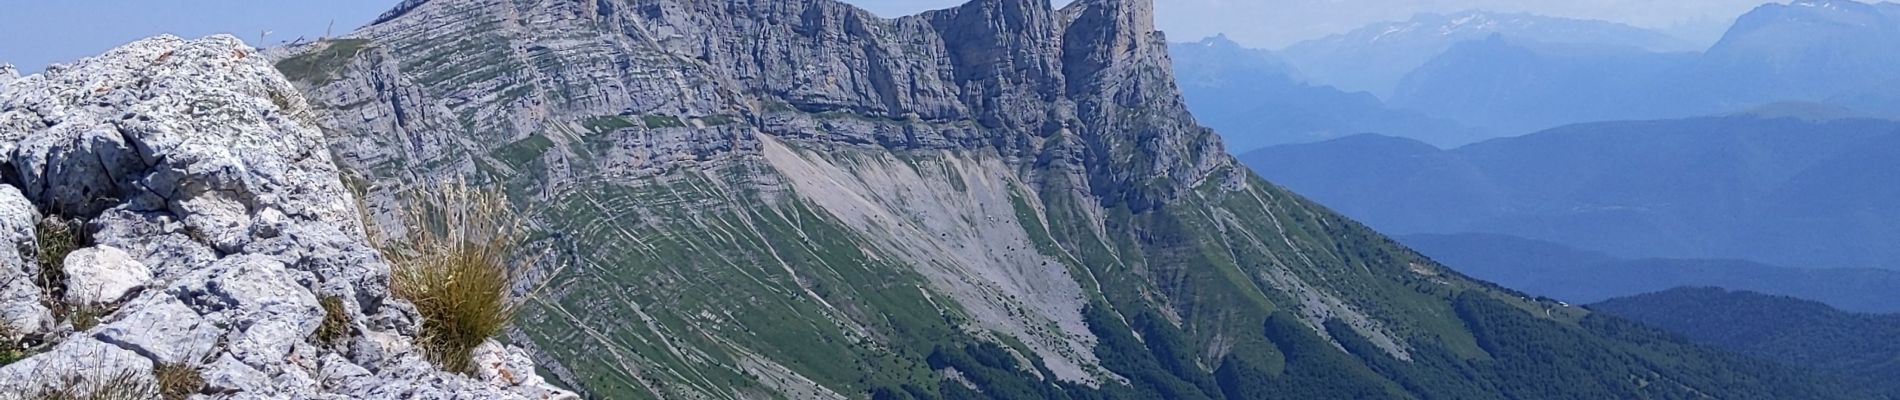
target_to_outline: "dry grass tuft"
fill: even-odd
[[[392,264],[392,290],[394,294],[415,304],[423,319],[420,342],[432,360],[442,369],[463,373],[473,373],[472,349],[497,334],[514,318],[518,304],[509,300],[508,293],[519,276],[509,263],[524,237],[525,227],[501,191],[476,189],[458,180],[419,194],[403,212],[406,238],[382,242],[383,252]]]
[[[73,330],[81,332],[90,330],[98,325],[100,321],[113,312],[114,308],[102,305],[80,304],[82,305],[66,305],[63,310],[63,315],[71,324]]]
[[[179,364],[163,364],[157,366],[154,371],[157,383],[158,398],[165,400],[182,400],[200,392],[205,388],[206,384],[201,374],[197,369],[187,365]]]

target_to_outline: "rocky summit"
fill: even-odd
[[[151,382],[171,371],[188,370],[203,381],[202,398],[265,399],[556,399],[576,396],[542,383],[523,349],[492,343],[479,350],[476,377],[439,372],[415,348],[419,321],[413,306],[389,295],[389,267],[371,246],[305,98],[256,50],[227,35],[192,41],[167,36],[141,40],[101,55],[24,77],[0,70],[0,232],[8,246],[0,246],[0,331],[8,342],[37,343],[26,358],[0,363],[0,397],[41,392],[49,387],[84,386],[123,379]],[[339,337],[319,338],[315,331],[334,320],[344,324]],[[48,234],[47,221],[79,221],[64,235]]]

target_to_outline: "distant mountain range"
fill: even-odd
[[[1469,143],[1493,136],[1449,120],[1431,117],[1422,113],[1389,108],[1375,96],[1362,92],[1349,93],[1332,87],[1305,83],[1298,72],[1270,51],[1245,48],[1223,36],[1215,36],[1193,43],[1174,43],[1170,48],[1181,91],[1189,105],[1203,123],[1223,133],[1229,150],[1237,154],[1271,145],[1313,142],[1364,133],[1403,134],[1439,145],[1449,146]]]
[[[1382,96],[1390,95],[1407,74],[1460,42],[1482,39],[1495,34],[1546,43],[1622,45],[1657,51],[1690,50],[1691,44],[1662,33],[1610,22],[1549,17],[1529,14],[1469,11],[1451,14],[1420,14],[1407,21],[1372,24],[1349,32],[1294,44],[1281,52],[1290,64],[1307,74],[1315,82],[1333,85],[1351,91],[1367,91]]]
[[[1485,38],[1461,42],[1408,74],[1390,98],[1391,105],[1455,121],[1463,121],[1508,134],[1520,134],[1576,122],[1660,118],[1721,112],[1727,109],[1703,102],[1686,102],[1681,99],[1694,96],[1678,85],[1681,66],[1696,61],[1696,53],[1657,53],[1635,47],[1599,44],[1554,44],[1521,39],[1497,33]]]
[[[1400,241],[1431,258],[1472,276],[1525,292],[1579,304],[1588,303],[1688,286],[1709,286],[1810,299],[1838,308],[1859,312],[1900,313],[1900,271],[1872,269],[1806,269],[1774,266],[1749,261],[1709,259],[1626,259],[1552,243],[1504,235],[1503,234],[1425,234],[1401,236]]]
[[[1683,288],[1657,293],[1616,299],[1589,306],[1594,310],[1619,316],[1686,337],[1693,341],[1768,360],[1860,377],[1868,384],[1892,387],[1900,380],[1900,335],[1900,314],[1859,314],[1840,311],[1823,304],[1794,298],[1708,288]]]
[[[1612,122],[1574,125],[1516,138],[1498,139],[1444,151],[1410,139],[1365,135],[1312,144],[1277,146],[1242,155],[1244,162],[1266,177],[1390,234],[1480,232],[1539,239],[1625,258],[1733,258],[1803,268],[1897,268],[1900,251],[1900,208],[1900,174],[1883,173],[1900,169],[1900,123],[1888,120],[1769,117],[1746,115],[1637,122]]]
[[[1869,4],[1846,0],[1803,0],[1788,4],[1766,4],[1741,17],[1719,42],[1704,52],[1657,52],[1638,43],[1613,45],[1554,42],[1524,34],[1500,31],[1487,38],[1463,40],[1407,74],[1388,99],[1392,105],[1493,130],[1508,132],[1528,132],[1573,123],[1612,120],[1674,118],[1750,109],[1765,104],[1789,101],[1828,103],[1892,117],[1900,102],[1900,57],[1900,4]]]
[[[1470,143],[1470,136],[1492,137],[1527,133],[1569,124],[1601,121],[1676,118],[1736,112],[1780,102],[1826,103],[1888,118],[1900,115],[1900,73],[1900,33],[1900,3],[1867,4],[1848,0],[1799,0],[1789,4],[1766,4],[1739,18],[1714,45],[1702,48],[1660,32],[1608,22],[1476,11],[1445,15],[1422,14],[1406,21],[1376,23],[1345,33],[1299,43],[1273,54],[1282,71],[1299,71],[1274,77],[1347,92],[1368,92],[1385,102],[1374,108],[1361,99],[1348,108],[1324,96],[1305,96],[1321,100],[1310,104],[1295,96],[1299,92],[1269,85],[1218,96],[1201,96],[1213,104],[1299,104],[1314,121],[1339,116],[1361,116],[1362,124],[1268,121],[1246,124],[1214,124],[1230,136],[1289,137],[1299,139],[1334,136],[1328,129],[1409,137],[1444,147]],[[1435,121],[1408,133],[1388,128],[1393,114]],[[1258,113],[1258,108],[1234,106],[1237,110],[1195,110],[1208,119],[1241,118]]]

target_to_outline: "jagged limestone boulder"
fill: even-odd
[[[560,397],[564,393],[549,390],[550,386],[539,376],[535,373],[535,365],[532,358],[523,349],[504,346],[491,340],[475,348],[473,352],[478,377],[489,384],[509,388],[530,398],[543,399]]]
[[[41,302],[43,293],[35,280],[37,271],[33,264],[37,249],[35,245],[34,228],[39,216],[33,205],[23,197],[19,190],[10,186],[0,185],[0,332],[8,332],[18,335],[44,332],[53,326],[53,318],[50,312]]]
[[[152,361],[132,351],[83,336],[75,336],[43,353],[0,368],[0,399],[25,393],[39,393],[50,387],[73,387],[80,392],[89,389],[85,386],[120,379],[149,383],[154,380]]]
[[[215,348],[221,338],[222,330],[211,320],[200,315],[176,297],[168,296],[143,296],[137,302],[123,306],[125,310],[116,314],[114,320],[106,321],[93,336],[97,339],[138,353],[160,364],[187,364],[201,360]]]
[[[18,74],[14,66],[7,64],[0,64],[0,91],[5,90],[6,86],[13,81],[18,79]]]
[[[112,365],[149,378],[156,364],[194,369],[205,379],[202,397],[350,399],[449,398],[488,399],[573,398],[536,378],[506,385],[437,370],[414,345],[420,322],[412,306],[389,294],[389,266],[368,242],[356,210],[301,94],[258,52],[230,35],[191,40],[163,36],[130,43],[100,56],[52,67],[43,73],[0,82],[0,168],[10,169],[0,191],[0,242],[0,277],[33,276],[35,210],[84,221],[91,244],[66,258],[68,304],[117,304],[95,327],[49,339],[59,344],[0,371],[0,391],[18,391],[73,375],[94,376],[95,365]],[[0,284],[0,314],[7,324],[44,332],[53,318],[23,302],[43,290],[15,279]],[[319,341],[314,332],[328,318],[352,321],[347,337]],[[341,300],[340,311],[319,306],[325,297]]]
[[[121,301],[132,291],[147,284],[152,279],[151,270],[122,250],[108,246],[95,246],[73,251],[63,262],[66,284],[65,300],[68,304],[83,305],[111,304]]]
[[[194,240],[184,225],[172,214],[165,212],[146,212],[134,211],[126,207],[115,207],[88,221],[96,244],[121,249],[146,265],[158,281],[170,281],[185,273],[206,267],[218,259],[218,253],[207,245]]]

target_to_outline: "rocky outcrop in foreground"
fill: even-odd
[[[302,96],[261,56],[232,36],[216,36],[194,41],[162,36],[133,43],[99,56],[24,77],[0,68],[0,240],[12,246],[0,246],[0,341],[25,358],[0,362],[0,393],[32,393],[44,387],[122,378],[150,382],[158,371],[191,371],[204,382],[193,398],[372,398],[547,399],[575,397],[543,383],[521,350],[493,343],[478,348],[476,377],[442,372],[427,362],[415,343],[420,321],[412,305],[390,296],[387,263],[371,245]],[[69,253],[44,227],[48,220],[81,220]]]

